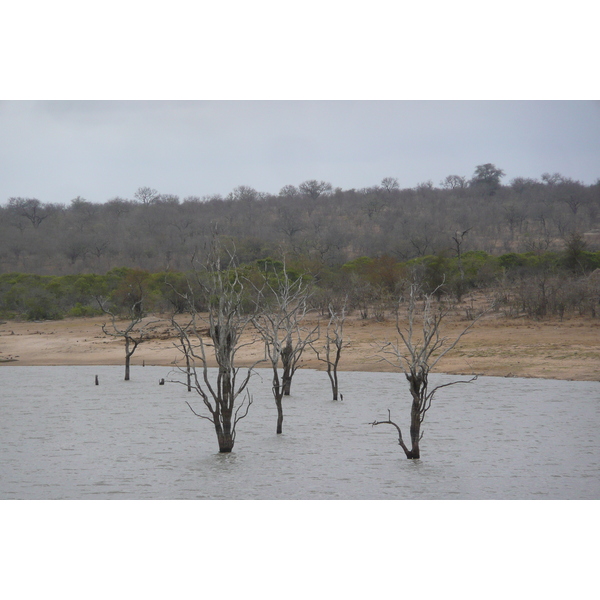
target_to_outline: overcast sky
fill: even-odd
[[[492,163],[506,172],[505,183],[517,176],[539,178],[543,172],[557,172],[589,184],[600,178],[600,102],[592,101],[5,101],[0,103],[0,202],[14,196],[35,197],[44,202],[67,203],[78,195],[97,203],[118,196],[130,199],[140,185],[184,197],[191,195],[227,194],[238,185],[248,185],[265,192],[277,193],[282,186],[312,179],[324,180],[344,189],[374,186],[387,176],[396,177],[402,187],[412,187],[430,178],[436,186],[448,174],[471,176],[477,164]]]
[[[0,204],[14,196],[35,197],[44,202],[66,203],[78,196],[100,203],[117,196],[130,199],[141,185],[179,196],[227,194],[240,184],[276,194],[282,186],[318,178],[344,189],[374,186],[385,177],[396,177],[403,188],[431,179],[436,185],[450,173],[470,177],[478,164],[492,163],[506,172],[505,183],[518,176],[539,178],[543,172],[558,172],[590,185],[600,176],[600,113],[595,14],[591,3],[573,0],[568,8],[539,10],[539,3],[508,0],[499,7],[465,0],[454,2],[394,3],[376,0],[361,8],[326,0],[279,4],[266,0],[252,2],[202,3],[174,0],[169,6],[128,0],[108,0],[101,11],[95,7],[59,0],[55,3],[13,3],[7,6],[0,48],[4,57],[0,92]]]

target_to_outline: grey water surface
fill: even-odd
[[[276,413],[267,370],[258,370],[249,385],[254,401],[246,418],[239,422],[234,452],[219,455],[213,425],[193,415],[185,401],[202,411],[199,396],[174,382],[159,386],[159,378],[174,379],[169,367],[133,367],[131,382],[123,381],[123,367],[35,367],[1,366],[0,371],[0,499],[600,499],[600,383],[482,377],[468,385],[457,385],[440,390],[425,421],[421,461],[407,460],[397,442],[396,431],[388,425],[369,426],[374,419],[386,419],[388,408],[408,438],[409,401],[404,376],[392,373],[341,372],[340,377],[344,401],[333,402],[326,373],[302,369],[295,375],[291,396],[284,399],[283,435],[275,435]],[[432,384],[460,380],[458,376],[432,375]],[[97,373],[100,385],[93,385]]]

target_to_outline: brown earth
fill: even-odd
[[[475,325],[437,366],[435,371],[456,374],[474,374],[510,377],[536,377],[571,380],[600,380],[600,321],[581,318],[559,321],[536,321],[503,317],[498,314],[488,314]],[[124,340],[104,335],[101,327],[106,319],[99,317],[39,322],[8,321],[0,324],[0,364],[19,365],[118,365],[124,362]],[[381,323],[352,316],[347,319],[343,337],[350,343],[341,356],[340,370],[373,371],[393,371],[393,367],[381,360],[380,347],[386,342],[398,339],[393,318]],[[174,346],[175,339],[169,336],[167,319],[152,325],[154,337],[140,344],[132,359],[132,365],[171,365],[181,361],[182,355]],[[451,340],[469,323],[457,313],[442,323],[442,334]],[[241,357],[247,365],[262,357],[264,349],[259,342],[245,349]],[[321,369],[322,365],[311,351],[306,351],[302,366]]]

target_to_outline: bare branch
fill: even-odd
[[[200,418],[202,418],[214,423],[213,419],[204,415],[197,413],[196,412],[190,404],[190,403],[186,401],[186,403],[190,409],[193,413],[195,415]]]
[[[221,452],[230,452],[234,446],[237,423],[247,415],[253,398],[246,389],[255,365],[263,360],[254,361],[239,382],[240,368],[236,366],[236,356],[240,348],[253,344],[255,340],[242,343],[241,337],[252,321],[251,315],[245,314],[242,308],[244,299],[245,287],[236,264],[235,249],[224,248],[216,237],[209,252],[209,260],[202,270],[195,268],[194,272],[196,289],[201,290],[208,304],[207,315],[200,315],[197,310],[193,286],[188,280],[187,289],[184,294],[171,286],[172,290],[186,300],[191,316],[189,322],[179,323],[173,314],[171,321],[177,331],[180,342],[177,346],[186,358],[186,375],[188,379],[188,388],[193,387],[201,397],[212,418],[203,416],[214,424]],[[210,346],[218,368],[216,376],[209,370],[207,352]],[[237,400],[245,391],[247,395],[236,408]],[[203,335],[209,336],[211,344],[205,341]],[[206,328],[199,328],[199,323],[203,323]],[[191,260],[196,262],[196,254]],[[227,266],[222,266],[223,259]]]
[[[388,420],[384,421],[374,421],[370,423],[373,426],[384,424],[389,424],[395,427],[398,433],[399,444],[407,454],[410,452],[403,440],[403,439],[400,427],[396,423],[391,420],[391,412],[388,408]]]
[[[403,446],[408,459],[420,458],[419,442],[422,438],[421,425],[437,391],[448,386],[476,381],[477,375],[468,380],[461,380],[439,385],[429,390],[428,376],[430,372],[448,352],[455,348],[460,340],[487,311],[483,312],[469,323],[461,332],[451,340],[441,335],[440,330],[442,321],[449,311],[448,306],[438,305],[434,311],[432,304],[433,296],[439,287],[431,294],[424,294],[417,284],[410,284],[407,298],[401,298],[396,314],[396,329],[402,343],[387,342],[380,347],[379,360],[402,369],[408,382],[412,400],[410,433],[412,446],[410,450]],[[420,312],[421,324],[420,336],[415,334],[415,323],[418,310],[417,305],[418,298],[422,298],[422,307]],[[400,315],[400,303],[407,300],[406,319],[406,326],[401,328]],[[389,419],[386,423],[399,427]]]
[[[315,342],[319,335],[320,329],[319,323],[313,328],[301,326],[308,309],[308,300],[311,294],[308,284],[300,277],[294,280],[290,277],[284,258],[280,271],[274,268],[271,273],[266,263],[260,286],[252,283],[256,296],[256,313],[252,318],[252,323],[265,344],[265,357],[270,361],[272,370],[272,389],[278,413],[277,433],[281,433],[283,420],[282,397],[290,394],[292,378],[300,364],[301,357],[306,347]],[[280,377],[279,371],[280,367],[282,372]]]

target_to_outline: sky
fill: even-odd
[[[449,174],[471,177],[477,164],[492,163],[506,172],[505,183],[517,176],[539,178],[543,172],[557,172],[590,185],[600,177],[600,101],[435,101],[385,100],[279,101],[275,100],[165,101],[16,100],[0,102],[0,203],[11,197],[35,197],[43,202],[66,203],[79,196],[93,202],[104,202],[114,197],[131,198],[141,185],[181,197],[227,194],[241,184],[275,195],[285,185],[297,185],[308,179],[324,180],[343,189],[377,186],[384,177],[396,177],[401,187],[411,187],[431,179],[436,186]]]
[[[0,79],[0,204],[17,195],[65,205],[78,196],[97,203],[116,197],[131,198],[140,186],[181,197],[226,194],[242,184],[275,195],[285,185],[297,185],[309,179],[323,180],[343,189],[373,187],[386,177],[396,177],[401,187],[413,187],[429,179],[436,185],[449,174],[471,177],[477,165],[492,163],[505,172],[505,184],[517,176],[539,178],[543,172],[556,172],[591,185],[600,175],[600,82],[597,73],[596,19],[589,2],[572,0],[568,8],[540,10],[538,2],[507,0],[501,9],[466,0],[449,3],[428,1],[413,5],[374,0],[360,10],[328,0],[283,4],[265,0],[201,4],[175,0],[166,7],[129,0],[107,0],[102,10],[66,0],[51,4],[26,1],[6,7],[0,47],[4,75]]]

